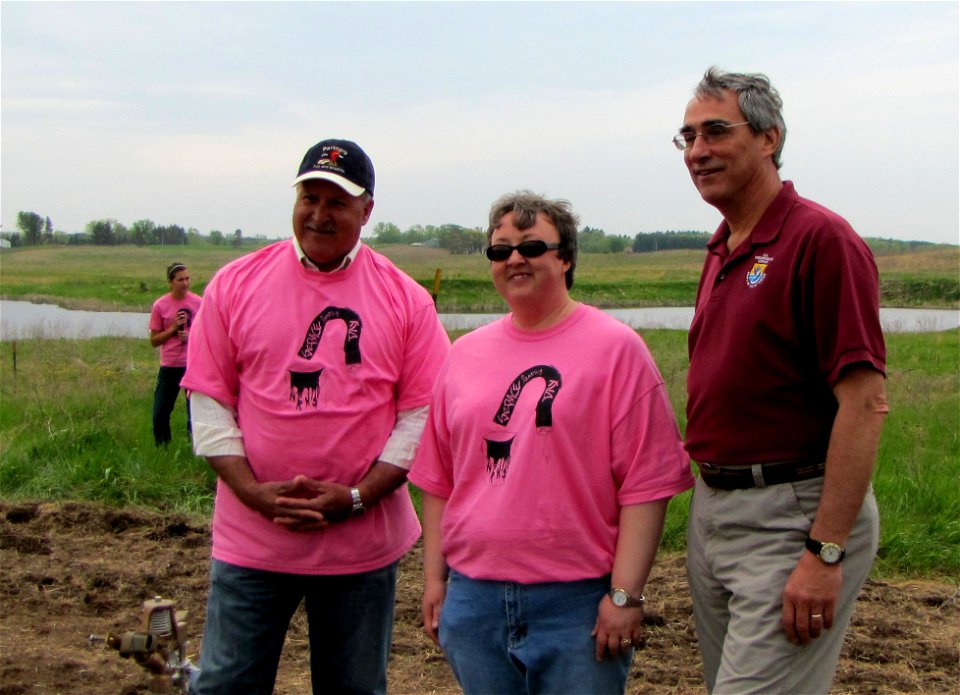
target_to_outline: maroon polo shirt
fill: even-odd
[[[832,389],[849,366],[865,365],[885,374],[885,345],[879,321],[879,275],[869,248],[842,217],[798,195],[788,180],[747,239],[730,254],[725,244],[730,232],[724,221],[709,242],[690,331],[686,447],[693,460],[728,465],[808,459],[824,461],[837,405]]]

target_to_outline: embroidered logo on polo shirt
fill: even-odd
[[[773,259],[769,256],[765,255],[755,256],[755,262],[753,266],[746,276],[747,287],[754,288],[760,285],[766,277],[766,272],[770,263]]]

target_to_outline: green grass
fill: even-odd
[[[81,246],[75,247],[49,246],[9,249],[0,254],[0,294],[3,298],[56,303],[66,308],[147,312],[155,299],[169,289],[163,271],[172,260],[189,265],[195,292],[200,293],[218,268],[252,249],[199,244],[186,246],[114,247]],[[575,275],[573,298],[601,307],[693,306],[704,253],[699,250],[673,250],[640,254],[580,254]],[[446,250],[392,244],[379,249],[431,292],[437,268],[442,271],[438,305],[440,312],[502,312],[506,307],[490,282],[488,261],[481,255],[450,255]],[[881,302],[883,306],[960,308],[960,246],[938,246],[917,251],[883,255],[876,258],[881,275]]]
[[[0,493],[4,498],[89,499],[115,504],[135,504],[189,511],[210,511],[215,477],[202,460],[194,458],[185,434],[185,408],[181,398],[171,423],[177,435],[168,449],[154,448],[150,415],[157,368],[157,357],[147,341],[102,338],[90,340],[29,340],[16,342],[16,372],[13,367],[13,343],[4,342],[0,378]]]
[[[69,309],[148,312],[154,300],[169,290],[164,270],[173,261],[185,262],[190,268],[193,291],[200,294],[216,270],[229,261],[251,251],[216,246],[198,245],[194,246],[138,247],[133,246],[27,247],[4,250],[0,257],[0,286],[3,298],[54,303]]]
[[[874,480],[875,491],[881,504],[881,544],[878,563],[881,568],[944,568],[956,575],[960,566],[960,369],[960,332],[954,331],[926,334],[901,334],[888,337],[888,393],[891,409],[884,427]]]
[[[16,371],[12,342],[0,343],[0,496],[8,500],[45,499],[86,499],[118,505],[139,504],[168,510],[207,514],[211,510],[215,478],[206,463],[192,455],[183,427],[185,415],[182,398],[173,413],[174,441],[168,449],[156,450],[152,440],[150,414],[157,367],[156,353],[145,340],[104,338],[89,340],[24,340],[16,342]],[[874,485],[881,510],[881,545],[876,570],[879,574],[960,577],[960,330],[926,334],[893,334],[888,337],[888,392],[891,408],[882,437]],[[685,424],[686,331],[646,330],[640,332],[654,354],[682,430]],[[666,550],[683,550],[689,496],[689,492],[674,499],[669,506],[662,547]]]

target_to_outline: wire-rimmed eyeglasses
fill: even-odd
[[[732,128],[749,124],[749,122],[745,122],[730,124],[719,122],[715,122],[704,125],[702,131],[696,131],[690,130],[681,132],[672,138],[672,140],[678,150],[686,150],[693,147],[695,141],[698,136],[706,143],[722,140],[729,135]]]
[[[501,262],[507,260],[515,249],[523,258],[531,258],[538,257],[544,254],[547,250],[560,248],[560,243],[550,243],[540,240],[526,240],[515,246],[504,244],[495,244],[487,247],[485,254],[489,260]]]

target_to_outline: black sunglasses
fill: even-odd
[[[542,256],[547,250],[558,249],[562,246],[558,243],[550,243],[539,240],[527,240],[515,246],[504,244],[495,244],[486,248],[486,255],[489,260],[499,262],[506,261],[515,249],[523,258],[532,258]]]

